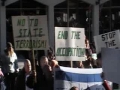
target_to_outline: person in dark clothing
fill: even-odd
[[[37,84],[40,84],[38,85],[40,90],[53,90],[53,83],[52,70],[51,66],[48,64],[48,58],[44,56],[42,58],[41,56],[40,62],[40,66],[38,70],[37,68],[37,77],[38,81],[37,79]]]
[[[97,56],[97,61],[96,59],[97,63],[97,68],[102,68],[101,55],[101,53],[98,53]]]
[[[101,76],[102,80],[103,78],[103,83],[102,84],[105,89],[106,90],[112,90],[105,79],[104,78],[104,73],[102,71]]]
[[[86,61],[83,61],[83,67],[86,68],[97,68],[97,66],[96,61],[91,57],[93,56],[89,55],[88,54],[87,59]]]
[[[35,79],[36,73],[34,70],[32,73],[31,68],[31,64],[29,60],[26,60],[24,66],[24,68],[20,71],[15,83],[15,90],[30,90],[28,89],[32,90],[30,89],[35,90],[34,87],[35,89]]]
[[[101,53],[98,53],[97,56],[97,66],[98,68],[102,68],[102,59],[101,61],[102,57]],[[113,83],[112,87],[113,85],[113,89],[119,89],[119,84],[115,83]]]

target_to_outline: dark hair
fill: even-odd
[[[12,44],[13,43],[7,42],[7,48],[13,47]]]
[[[48,51],[48,56],[52,56],[53,54],[53,52],[52,51]]]
[[[98,53],[97,56],[98,59],[101,59],[101,53]]]
[[[92,56],[92,54],[90,49],[85,49],[85,51],[87,56]]]
[[[69,90],[74,90],[78,87],[74,86]]]

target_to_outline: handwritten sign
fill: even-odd
[[[15,49],[18,50],[30,50],[30,49],[32,46],[34,50],[44,50],[48,49],[48,35],[47,20],[47,16],[13,16],[12,19],[13,32],[14,38]],[[32,43],[31,45],[31,41],[32,39]],[[30,38],[31,36],[31,40]]]
[[[56,27],[55,30],[55,41],[56,51],[55,49],[56,56],[56,60],[61,61],[66,61],[64,60],[69,61],[71,60],[76,61],[80,61],[78,60],[84,61],[85,59],[85,38],[84,29],[82,28],[70,28],[60,27]]]
[[[120,50],[119,49],[107,48],[102,48],[102,67],[105,75],[105,79],[115,83],[120,84],[120,80],[118,79],[120,75],[119,69],[120,67],[119,62],[120,64]]]
[[[105,47],[108,48],[119,48],[120,46],[120,35],[118,34],[120,34],[119,30],[115,31],[114,31],[107,33],[96,36],[94,36],[95,45],[96,47],[96,51],[97,53],[101,52],[101,48]]]

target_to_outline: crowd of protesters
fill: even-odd
[[[7,46],[4,52],[5,52],[4,55],[1,56],[1,69],[0,76],[3,77],[5,77],[1,80],[0,81],[4,80],[6,88],[5,90],[54,90],[54,73],[53,73],[55,68],[59,68],[59,66],[63,66],[68,67],[70,66],[70,62],[57,62],[57,60],[55,60],[54,53],[53,49],[49,48],[51,49],[48,51],[48,56],[43,56],[38,60],[36,60],[36,70],[32,70],[32,68],[31,61],[28,59],[25,60],[23,69],[21,70],[19,70],[18,65],[16,52],[15,54],[12,44],[9,42],[8,41]],[[100,68],[102,67],[101,60],[101,56],[100,52],[97,56],[97,60],[95,60],[92,58],[92,54],[95,50],[95,48],[93,49],[90,48],[89,40],[86,39],[85,41],[86,47],[86,61],[80,62],[82,61],[77,61],[73,63],[73,67],[76,68]],[[104,73],[102,73],[101,76],[103,80],[103,85],[105,89],[106,90],[111,90],[105,79],[104,81]],[[78,88],[77,87],[73,87],[69,90],[78,90]],[[117,83],[112,86],[118,87]],[[36,80],[35,78],[36,76]]]

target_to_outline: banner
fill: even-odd
[[[48,49],[48,35],[47,20],[47,16],[43,15],[45,16],[13,16],[12,19],[13,32],[14,40],[15,49],[18,50],[30,50],[30,49],[32,46],[34,50],[44,50]],[[32,39],[32,43],[31,45],[31,41]],[[31,40],[30,38],[31,36]]]
[[[76,28],[60,27],[56,27],[55,30],[55,48],[56,60],[61,61],[66,61],[64,60],[68,61],[72,61],[70,60],[75,61],[81,61],[79,60],[84,61],[85,59],[85,39],[84,28]]]
[[[103,47],[112,48],[119,48],[120,44],[120,35],[118,34],[120,34],[119,30],[115,31],[114,31],[107,33],[96,36],[94,36],[95,45],[96,47],[96,51],[97,53],[101,52],[101,48]]]
[[[105,90],[103,86],[102,85],[102,81],[101,77],[102,69],[83,69],[73,68],[61,67],[58,69],[56,69],[55,73],[54,90],[70,90],[71,87],[75,86],[79,88],[79,90]],[[111,85],[111,83],[107,83],[110,85]]]

